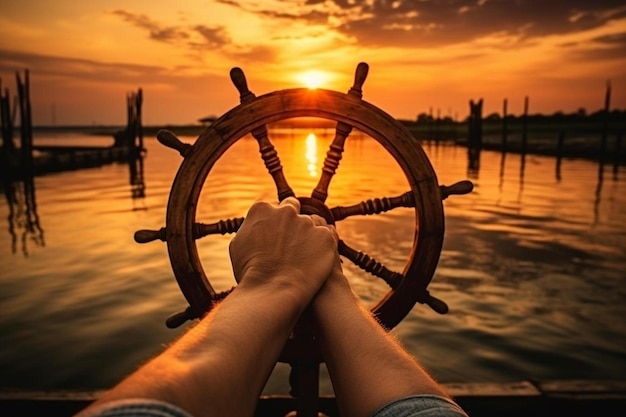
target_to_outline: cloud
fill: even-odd
[[[144,14],[136,14],[123,10],[115,10],[110,13],[123,19],[123,20],[139,28],[148,30],[150,39],[163,42],[173,42],[181,40],[185,40],[189,38],[189,34],[185,31],[175,26],[162,26],[157,23]]]
[[[168,70],[157,66],[122,63],[109,63],[77,58],[72,58],[15,51],[0,49],[0,73],[11,73],[17,68],[27,68],[41,76],[64,78],[70,80],[82,80],[100,83],[117,82],[135,83],[143,81],[146,75],[157,76],[167,74]]]
[[[137,14],[122,10],[114,10],[112,14],[122,18],[126,22],[148,31],[149,38],[155,41],[182,45],[190,50],[189,57],[203,63],[203,53],[207,51],[218,52],[227,57],[239,61],[250,62],[254,61],[261,62],[274,62],[277,56],[276,52],[270,47],[255,45],[250,46],[244,45],[238,45],[233,42],[226,28],[221,26],[208,26],[200,24],[172,26],[161,25],[143,14]]]
[[[227,32],[224,27],[208,27],[204,25],[197,25],[192,28],[199,34],[204,41],[199,45],[203,47],[210,47],[219,48],[231,42]]]
[[[149,38],[155,41],[174,44],[181,44],[193,50],[200,51],[208,49],[221,49],[231,44],[231,40],[227,30],[221,26],[209,27],[205,25],[163,25],[153,20],[144,14],[139,14],[117,9],[109,13],[119,17],[124,21],[144,30],[148,31]]]
[[[114,62],[102,62],[93,60],[15,51],[0,48],[0,75],[2,86],[14,92],[15,71],[28,68],[30,77],[34,124],[50,124],[50,105],[55,104],[59,124],[83,124],[92,121],[105,124],[122,124],[126,115],[123,104],[127,93],[141,87],[145,91],[145,124],[158,124],[195,122],[196,118],[208,114],[221,114],[228,106],[238,104],[238,92],[228,79],[228,71],[217,75],[198,72],[195,67],[181,66],[172,69],[155,65],[142,65]]]
[[[324,24],[350,38],[357,44],[364,47],[434,47],[469,42],[489,36],[512,39],[521,44],[543,36],[568,34],[601,27],[614,20],[626,18],[626,6],[622,0],[513,0],[509,1],[501,0],[392,0],[334,0],[323,2],[316,0],[308,0],[299,6],[287,1],[281,1],[271,9],[251,4],[244,5],[227,0],[221,0],[220,3],[228,4],[246,11],[274,19],[303,22],[310,24]]]
[[[619,33],[600,36],[593,38],[590,42],[580,45],[575,45],[579,48],[571,53],[572,58],[582,61],[591,61],[595,60],[610,61],[616,61],[623,60],[626,56],[626,32]]]

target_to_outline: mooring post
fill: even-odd
[[[565,132],[561,131],[558,138],[557,142],[556,155],[556,178],[559,182],[561,178],[561,166],[562,152],[565,134]]]
[[[143,147],[143,139],[142,116],[143,93],[141,88],[139,88],[137,93],[136,100],[136,115],[137,113],[136,121],[137,125],[136,130],[138,143],[135,144],[135,147],[138,148],[138,152],[142,152],[144,148]]]
[[[33,167],[32,144],[32,126],[30,97],[29,90],[29,71],[25,69],[24,77],[24,81],[22,82],[19,72],[16,72],[16,78],[18,90],[20,117],[21,147],[21,171],[25,174],[31,172]]]
[[[601,160],[601,162],[604,162],[606,157],[607,142],[608,130],[608,124],[610,116],[611,87],[610,81],[607,81],[607,84],[605,94],[604,107],[602,127],[601,140],[600,153],[599,157]]]
[[[6,94],[3,93],[2,88],[2,81],[0,78],[0,120],[2,144],[2,158],[0,161],[3,170],[8,170],[8,166],[11,155],[13,151],[14,145],[12,141],[12,130],[10,114],[10,107],[9,92],[6,88]]]
[[[621,154],[622,136],[622,132],[619,132],[616,137],[615,144],[614,153],[613,166],[613,170],[614,178],[616,178],[621,160]]]
[[[468,175],[475,177],[478,173],[479,167],[480,153],[482,146],[482,110],[483,100],[482,98],[476,102],[470,99],[470,114],[468,120],[468,139],[467,143],[468,155]]]
[[[507,128],[507,106],[508,102],[506,98],[503,101],[503,105],[502,126],[502,145],[501,143],[502,152],[506,152],[507,148],[507,137],[508,133]]]
[[[524,100],[524,110],[522,122],[522,135],[521,152],[522,154],[526,154],[527,150],[527,130],[529,102],[529,99],[527,95]]]

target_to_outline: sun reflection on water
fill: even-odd
[[[311,132],[308,135],[306,139],[306,150],[305,157],[307,161],[307,167],[310,177],[317,177],[317,138],[315,134]]]

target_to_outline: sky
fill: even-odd
[[[142,89],[144,97],[143,116],[144,125],[187,124],[206,116],[220,116],[239,104],[239,96],[229,77],[230,68],[242,67],[251,91],[259,95],[282,89],[307,86],[307,82],[317,81],[318,87],[345,92],[351,87],[358,62],[369,63],[369,74],[363,89],[363,99],[400,119],[415,119],[420,112],[463,120],[469,114],[469,100],[484,99],[483,114],[501,113],[504,99],[508,102],[508,114],[522,114],[525,96],[529,97],[529,113],[574,112],[584,107],[589,113],[603,108],[606,85],[611,82],[611,108],[626,109],[626,1],[608,0],[267,0],[240,1],[224,0],[136,0],[132,1],[24,0],[0,0],[0,77],[3,88],[16,95],[15,73],[29,72],[34,125],[98,125],[125,124],[127,94]]]

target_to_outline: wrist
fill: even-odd
[[[282,271],[279,273],[265,273],[254,271],[247,271],[238,284],[237,289],[239,293],[253,294],[259,297],[276,302],[293,304],[304,307],[309,303],[320,287],[313,282],[310,282],[304,274],[297,269],[292,271]]]
[[[339,308],[344,308],[348,305],[353,304],[359,304],[358,296],[354,293],[348,281],[343,272],[339,271],[334,271],[324,284],[316,295],[311,304],[313,313],[317,316],[328,314]]]

